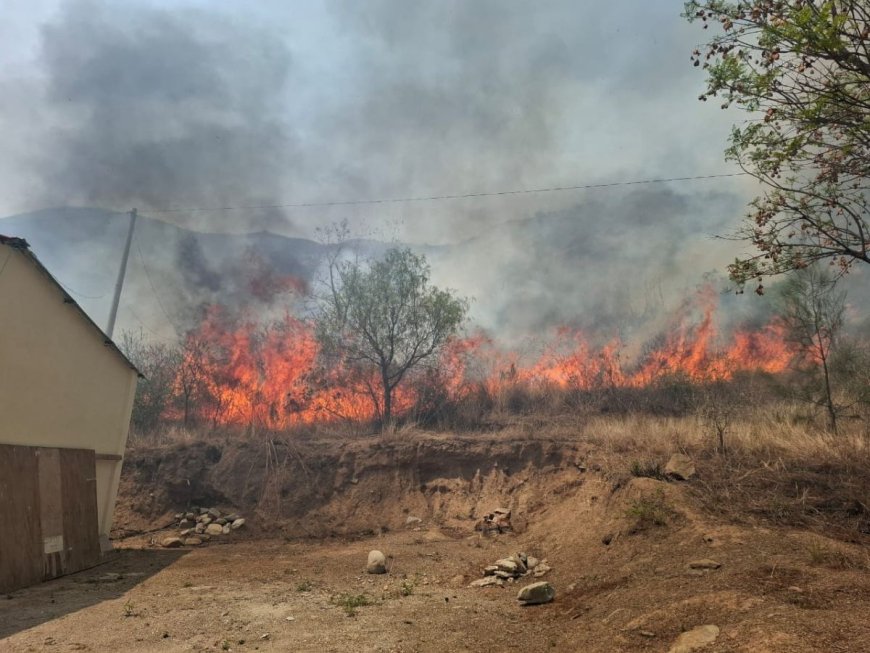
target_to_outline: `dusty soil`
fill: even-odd
[[[162,533],[136,535],[119,541],[119,556],[98,568],[15,593],[1,603],[0,649],[11,651],[249,651],[584,651],[594,653],[666,651],[683,630],[714,623],[722,630],[717,640],[703,651],[759,653],[870,652],[870,578],[866,545],[843,542],[801,529],[728,522],[697,497],[697,485],[612,474],[597,451],[577,442],[477,441],[473,444],[439,437],[416,442],[313,445],[263,457],[187,446],[182,453],[149,451],[131,456],[118,516],[124,533],[156,524],[190,501],[214,501],[251,514],[252,527],[198,549],[168,550],[151,545]],[[520,550],[546,559],[553,569],[544,577],[557,589],[554,603],[521,608],[514,599],[525,578],[504,588],[468,588],[486,564]],[[485,537],[473,529],[481,513],[500,505],[513,509],[517,532]],[[363,573],[367,552],[375,547],[392,557],[390,572],[380,577]],[[688,563],[706,557],[722,564],[715,570],[691,570]],[[341,603],[361,594],[366,602],[350,617]],[[283,469],[284,473],[260,476],[254,470]],[[408,514],[423,518],[422,524],[405,525]]]

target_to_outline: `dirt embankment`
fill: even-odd
[[[191,651],[298,650],[407,652],[539,650],[580,650],[592,653],[665,653],[687,632],[701,627],[719,633],[705,650],[714,653],[870,653],[870,578],[866,542],[849,544],[765,516],[781,495],[743,488],[768,508],[735,522],[743,496],[733,490],[746,476],[695,449],[698,475],[687,483],[665,481],[654,466],[635,469],[633,460],[666,461],[668,453],[621,449],[587,438],[417,434],[407,438],[268,442],[249,440],[137,449],[128,453],[116,521],[120,533],[167,524],[175,512],[192,505],[210,505],[245,514],[252,528],[185,550],[148,546],[148,536],[126,538],[116,561],[89,576],[57,581],[11,598],[5,619],[0,613],[0,640],[12,651],[31,651],[49,645],[72,650]],[[551,568],[543,577],[557,592],[554,602],[529,609],[516,605],[516,584],[483,588],[468,586],[493,561],[520,550],[546,561]],[[484,536],[473,528],[482,515],[497,507],[511,508],[516,531]],[[364,574],[369,549],[381,549],[390,561],[389,574]],[[732,506],[714,499],[720,482],[732,492]],[[814,505],[801,491],[794,502]]]
[[[499,506],[513,510],[515,527],[520,533],[526,528],[528,516],[542,511],[557,497],[580,485],[595,465],[583,443],[467,437],[417,437],[412,440],[369,438],[351,442],[329,441],[304,442],[243,440],[214,444],[200,442],[169,447],[140,448],[127,454],[114,526],[119,536],[165,524],[175,512],[192,505],[217,505],[253,516],[254,531],[280,532],[289,537],[316,537],[360,535],[403,528],[409,516],[438,521],[443,527],[469,530],[486,513]]]

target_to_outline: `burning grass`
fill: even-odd
[[[472,424],[488,413],[536,413],[547,402],[575,410],[597,403],[601,410],[685,414],[703,386],[725,382],[746,375],[775,375],[787,370],[793,356],[777,323],[722,335],[716,329],[715,302],[703,294],[697,306],[687,307],[664,336],[645,347],[644,353],[627,360],[628,347],[615,338],[598,347],[582,333],[563,327],[539,344],[538,352],[521,356],[481,334],[453,340],[431,365],[416,370],[394,391],[394,413],[402,419],[446,427]],[[186,425],[241,426],[252,429],[283,430],[304,424],[376,421],[381,413],[379,380],[371,370],[338,368],[321,359],[310,323],[288,315],[278,322],[263,325],[212,306],[196,329],[189,333],[177,356],[163,356],[172,369],[160,370],[160,392],[140,392],[135,418],[146,427],[173,423]]]

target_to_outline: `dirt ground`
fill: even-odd
[[[251,539],[190,550],[167,550],[148,546],[142,539],[128,542],[113,561],[94,569],[9,595],[0,611],[0,649],[7,651],[435,651],[667,651],[681,631],[710,622],[722,628],[719,639],[703,651],[779,652],[870,652],[870,575],[866,570],[845,568],[841,558],[815,560],[808,552],[828,550],[808,543],[802,534],[721,527],[702,535],[689,524],[674,532],[663,529],[619,536],[609,545],[588,552],[508,534],[486,538],[427,527],[362,540],[307,543]],[[554,569],[545,577],[557,590],[554,603],[522,608],[515,599],[517,585],[483,589],[466,587],[487,563],[522,548],[546,557]],[[363,570],[368,551],[375,547],[393,557],[388,575],[366,575]],[[713,571],[689,570],[688,561],[712,557],[723,566]],[[361,595],[369,602],[347,614],[345,597]]]

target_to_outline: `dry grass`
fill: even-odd
[[[420,438],[483,437],[510,440],[586,443],[599,470],[617,476],[648,476],[659,478],[670,454],[684,452],[695,460],[699,475],[688,486],[710,513],[729,521],[784,524],[828,532],[847,540],[862,540],[870,534],[870,440],[863,420],[845,420],[838,435],[827,432],[821,424],[807,415],[805,406],[769,400],[761,405],[740,406],[729,415],[725,433],[726,453],[719,451],[719,432],[702,411],[675,416],[636,412],[600,414],[594,406],[580,404],[578,398],[564,392],[523,398],[526,411],[515,413],[497,406],[477,420],[475,429],[426,429],[409,420],[380,433],[367,426],[339,425],[309,426],[280,434],[227,429],[207,432],[170,428],[146,438],[131,438],[130,447],[171,445],[207,440],[215,444],[253,438],[267,445],[276,440],[293,447],[302,442],[318,442],[370,438],[373,443],[391,444]]]

